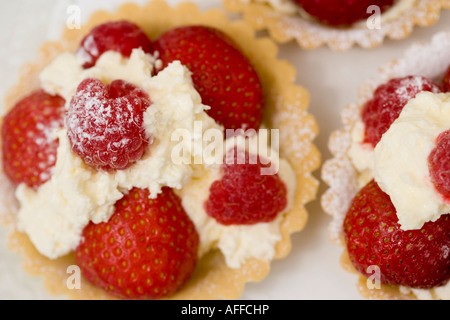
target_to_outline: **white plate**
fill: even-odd
[[[386,40],[383,46],[370,50],[354,48],[344,53],[336,53],[325,47],[311,51],[303,51],[294,43],[280,45],[279,58],[289,60],[297,69],[297,83],[308,89],[311,94],[310,112],[319,120],[321,130],[316,142],[325,160],[330,157],[327,147],[328,136],[331,132],[341,127],[340,113],[345,105],[356,100],[358,88],[361,82],[376,74],[378,67],[387,61],[400,56],[412,44],[418,41],[427,42],[437,31],[450,30],[450,11],[442,12],[441,20],[432,27],[415,29],[413,35],[402,41]],[[296,299],[335,300],[362,299],[356,289],[356,277],[342,270],[339,261],[342,249],[328,241],[327,229],[330,218],[325,214],[317,200],[308,205],[310,216],[306,229],[293,236],[293,247],[289,256],[282,260],[273,262],[271,271],[268,277],[260,283],[252,283],[247,286],[242,299],[280,299],[287,300]],[[122,0],[106,0],[98,1],[82,0],[42,0],[0,1],[0,39],[1,43],[0,62],[2,73],[0,80],[0,92],[1,96],[16,80],[18,67],[25,62],[33,59],[41,43],[47,40],[57,39],[62,26],[68,18],[67,8],[74,4],[81,8],[82,22],[86,20],[91,12],[98,9],[114,9]],[[20,266],[20,257],[8,250],[4,241],[4,230],[0,229],[0,299],[52,299],[56,298],[46,293],[39,278],[27,275]],[[191,0],[204,9],[221,7],[221,0]],[[326,189],[322,182],[319,196]],[[181,0],[166,1],[171,4],[177,4]],[[144,3],[148,0],[139,0],[138,3]],[[319,170],[315,175],[319,178]]]

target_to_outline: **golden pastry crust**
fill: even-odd
[[[369,100],[378,86],[393,78],[411,75],[420,75],[437,81],[441,80],[445,71],[450,63],[450,33],[441,33],[435,35],[428,44],[416,44],[409,48],[401,58],[390,61],[380,68],[378,76],[363,83],[359,89],[359,100],[355,103],[348,105],[341,114],[343,128],[331,134],[328,145],[332,157],[324,161],[321,172],[322,180],[327,184],[328,188],[321,197],[321,204],[325,212],[332,217],[328,232],[332,242],[344,248],[341,263],[344,269],[359,275],[358,289],[365,298],[386,299],[416,299],[417,297],[411,293],[406,293],[397,286],[384,286],[380,289],[369,289],[367,285],[367,278],[361,275],[353,268],[347,255],[342,229],[343,221],[354,195],[359,191],[358,180],[360,174],[353,165],[349,157],[348,152],[352,142],[351,132],[355,124],[360,118],[360,114],[365,102]],[[432,298],[435,294],[431,289]]]
[[[17,100],[39,86],[38,74],[51,60],[64,51],[75,51],[81,39],[93,26],[107,21],[127,19],[141,26],[152,39],[171,28],[182,25],[197,24],[212,26],[222,30],[234,39],[253,63],[261,78],[267,99],[265,122],[266,127],[280,128],[280,146],[281,156],[288,159],[296,173],[297,181],[297,188],[292,209],[286,213],[280,227],[283,239],[276,244],[276,260],[285,257],[291,250],[290,234],[302,230],[307,221],[308,214],[304,206],[316,197],[319,182],[310,174],[320,166],[320,155],[313,141],[319,132],[315,118],[308,113],[309,97],[307,90],[294,84],[295,76],[295,68],[286,62],[277,60],[277,47],[273,41],[267,38],[256,39],[252,28],[243,21],[232,22],[228,20],[225,12],[218,10],[200,11],[197,6],[191,3],[183,3],[171,8],[163,0],[155,0],[142,7],[132,4],[125,4],[115,12],[100,11],[93,14],[88,23],[79,30],[66,29],[60,41],[47,43],[40,49],[38,60],[23,67],[18,85],[9,90],[5,106],[12,107]],[[9,242],[11,249],[22,254],[24,267],[29,273],[40,275],[44,280],[46,288],[54,295],[65,295],[73,299],[112,299],[111,295],[83,280],[81,290],[69,290],[65,284],[69,275],[66,272],[68,266],[75,264],[73,254],[54,260],[49,260],[38,253],[26,236],[15,229],[14,212],[18,211],[13,189],[1,172],[0,190],[4,191],[6,202],[0,204],[2,222],[11,228]],[[251,259],[238,269],[232,269],[226,266],[223,256],[218,252],[211,252],[199,261],[199,265],[193,277],[172,299],[236,299],[241,295],[247,282],[256,282],[265,278],[270,268],[270,262]]]
[[[304,49],[314,49],[326,45],[336,51],[345,51],[356,45],[366,48],[373,48],[381,45],[385,38],[397,40],[406,38],[411,34],[415,26],[425,27],[434,24],[439,18],[441,9],[450,9],[450,0],[414,0],[411,7],[398,12],[393,19],[383,21],[379,29],[368,28],[366,23],[360,23],[346,29],[338,29],[320,24],[296,14],[294,15],[278,12],[268,5],[263,3],[258,3],[247,0],[224,0],[224,5],[229,11],[242,14],[245,20],[249,22],[256,30],[267,30],[276,42],[285,43],[294,40]]]

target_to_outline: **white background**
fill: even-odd
[[[440,20],[433,27],[424,28],[416,27],[412,36],[404,40],[398,41],[387,40],[382,47],[369,50],[355,48],[344,53],[334,52],[325,47],[311,51],[302,50],[294,43],[280,45],[279,58],[289,60],[297,69],[297,83],[308,89],[311,94],[310,112],[315,115],[320,125],[321,131],[316,142],[325,160],[330,157],[327,147],[328,136],[333,131],[341,127],[339,116],[344,106],[356,100],[358,87],[361,82],[370,77],[376,75],[378,67],[387,61],[399,57],[412,44],[419,41],[427,42],[438,31],[450,31],[450,10],[442,13]],[[310,216],[306,229],[292,237],[293,247],[290,255],[286,258],[272,263],[272,269],[268,277],[261,283],[252,283],[247,286],[242,299],[311,299],[320,300],[343,299],[362,299],[355,287],[357,277],[342,270],[339,264],[341,248],[331,243],[327,235],[327,228],[330,218],[325,214],[317,200],[308,205]],[[0,0],[0,63],[1,67],[0,92],[2,97],[6,89],[15,83],[18,67],[27,61],[33,60],[38,49],[42,42],[58,38],[68,16],[66,10],[69,5],[76,4],[81,8],[82,22],[86,21],[92,10],[102,9],[113,10],[122,0],[38,0],[20,0],[12,1]],[[0,299],[55,299],[44,291],[40,279],[25,274],[20,267],[20,257],[8,251],[4,239],[4,230],[0,230]],[[221,0],[191,0],[204,9],[222,7]],[[326,188],[322,182],[318,199]],[[177,4],[180,0],[170,0],[169,4]],[[319,178],[320,170],[314,174]],[[143,0],[134,2],[143,3],[147,2]]]

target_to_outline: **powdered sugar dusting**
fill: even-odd
[[[74,151],[84,159],[86,163],[98,168],[111,169],[123,169],[143,155],[143,147],[146,143],[145,130],[143,126],[143,114],[149,103],[148,99],[142,96],[145,93],[131,84],[120,80],[114,81],[109,85],[103,84],[100,80],[87,78],[80,84],[77,91],[70,104],[67,120],[68,135]]]
[[[310,181],[309,190],[302,191],[302,205],[311,200],[310,196],[315,194],[318,183],[309,172],[316,169],[320,161],[320,157],[312,142],[316,138],[318,127],[315,118],[310,115],[305,108],[304,104],[306,92],[299,90],[292,101],[288,101],[281,99],[276,102],[276,111],[272,118],[272,126],[279,129],[279,136],[281,156],[286,156],[290,161],[296,172],[305,173],[305,178]]]
[[[442,246],[442,254],[444,258],[448,258],[450,254],[450,248],[448,246],[444,246],[443,248]]]
[[[83,144],[83,140],[104,140],[104,136],[101,135],[95,138],[90,129],[91,125],[97,128],[101,126],[106,126],[105,117],[111,117],[111,107],[109,104],[105,104],[106,97],[103,96],[103,92],[96,82],[91,82],[82,90],[78,90],[71,103],[72,108],[67,117],[67,127],[72,134],[81,138],[82,139],[71,139],[73,147],[84,151]],[[81,117],[78,116],[78,109],[82,110],[85,116]]]
[[[38,145],[53,146],[56,148],[58,144],[55,133],[60,127],[61,129],[62,122],[60,119],[51,121],[47,126],[41,123],[37,123],[37,128],[42,131],[43,137],[38,138],[35,140]],[[43,160],[38,163],[38,167],[42,170],[40,174],[40,180],[45,181],[49,180],[52,174],[56,160],[55,154],[48,150],[45,157],[35,160]]]
[[[97,56],[99,55],[99,51],[96,44],[94,36],[90,33],[86,38],[82,47],[78,48],[80,49],[76,51],[77,57],[80,61],[82,65],[87,64],[93,64],[94,62],[93,56]]]
[[[403,79],[401,83],[401,86],[395,90],[395,92],[399,99],[403,101],[408,101],[411,97],[410,91],[408,89],[409,87],[415,91],[421,91],[424,86],[423,78],[418,76],[414,76],[413,78],[409,79]]]
[[[286,139],[292,140],[294,142],[288,145],[287,147],[297,159],[301,159],[305,157],[309,154],[312,146],[310,142],[315,138],[315,132],[312,130],[310,125],[305,125],[294,130],[288,129],[288,127],[278,125],[284,121],[291,121],[295,123],[298,123],[304,120],[307,116],[307,111],[299,109],[297,105],[287,104],[283,112],[279,112],[274,116],[273,120],[275,128],[280,128],[280,141],[286,141]]]

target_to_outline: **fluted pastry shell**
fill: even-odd
[[[320,155],[313,141],[318,133],[318,126],[314,117],[308,113],[309,95],[305,89],[294,84],[296,74],[293,66],[284,61],[277,60],[277,46],[271,39],[263,38],[257,39],[252,28],[244,21],[229,21],[225,12],[221,10],[200,11],[195,4],[187,2],[171,7],[162,0],[154,0],[143,6],[130,3],[124,4],[114,12],[100,11],[93,13],[88,22],[78,30],[65,29],[60,41],[45,43],[40,50],[37,60],[24,66],[18,84],[8,91],[5,106],[10,109],[19,99],[39,86],[38,73],[58,55],[66,51],[74,52],[85,34],[94,26],[107,21],[126,19],[135,23],[142,27],[152,39],[174,27],[185,25],[200,24],[219,28],[233,38],[252,62],[260,76],[265,91],[266,101],[265,125],[272,128],[280,128],[280,148],[281,156],[289,160],[296,174],[297,187],[292,208],[284,217],[280,226],[282,240],[277,243],[275,259],[281,259],[291,251],[291,234],[302,230],[307,222],[308,214],[304,206],[316,197],[319,182],[310,174],[320,166]],[[4,195],[0,203],[0,221],[10,230],[9,245],[12,250],[22,255],[24,267],[28,273],[42,276],[46,288],[53,294],[66,296],[72,299],[113,299],[111,295],[101,289],[95,287],[83,279],[81,289],[68,289],[66,282],[68,278],[67,267],[75,264],[73,253],[53,261],[38,253],[26,235],[16,230],[15,217],[18,208],[13,189],[2,172],[0,179],[0,189]],[[169,298],[176,299],[236,299],[242,295],[246,282],[259,282],[266,277],[270,269],[270,261],[250,259],[238,269],[228,268],[220,251],[212,251],[201,259],[193,276],[181,290]]]
[[[343,238],[343,231],[342,227],[344,219],[353,198],[359,190],[357,179],[361,173],[357,171],[349,157],[348,152],[352,142],[351,132],[355,124],[360,118],[361,111],[364,105],[372,96],[377,87],[393,78],[415,75],[427,77],[439,83],[450,63],[450,33],[441,32],[433,36],[429,43],[417,43],[409,48],[402,57],[388,62],[380,68],[377,76],[364,82],[359,89],[359,97],[358,101],[347,106],[343,111],[341,116],[343,128],[331,134],[328,145],[332,157],[324,162],[321,171],[321,177],[328,187],[321,197],[321,204],[325,212],[331,216],[332,220],[328,230],[330,239],[337,245],[344,247],[344,251],[341,260],[343,268],[359,275],[358,289],[365,298],[387,299],[414,299],[418,297],[407,290],[402,290],[397,286],[383,286],[379,289],[369,289],[367,285],[367,278],[356,272],[347,256],[347,252]],[[432,289],[429,297],[435,297]]]
[[[267,30],[272,38],[279,43],[284,43],[295,40],[303,49],[314,49],[326,45],[336,51],[345,51],[356,45],[368,49],[380,46],[386,38],[398,40],[408,37],[416,26],[426,27],[435,23],[439,18],[441,10],[450,8],[450,1],[446,0],[401,0],[389,10],[398,10],[388,18],[390,19],[381,20],[380,28],[369,25],[364,21],[355,24],[347,28],[337,28],[324,25],[300,14],[289,14],[275,10],[271,5],[253,0],[224,0],[224,5],[230,12],[242,14],[243,18],[247,21],[257,30]],[[398,9],[402,1],[409,1],[413,3],[404,8]]]

